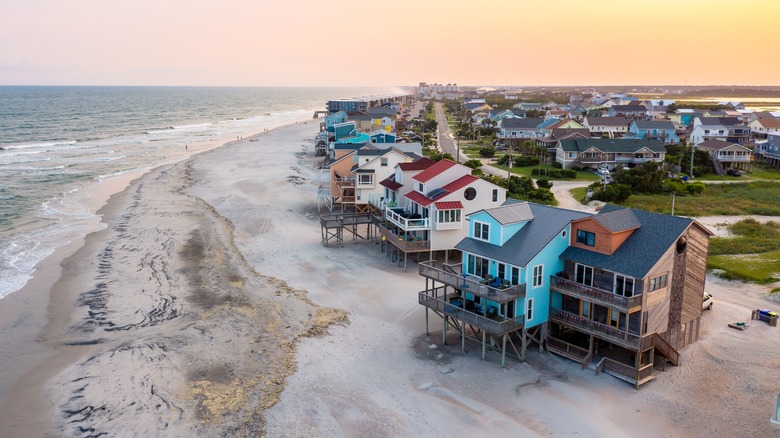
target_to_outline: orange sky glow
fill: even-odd
[[[508,0],[414,0],[379,2],[350,0],[222,1],[147,0],[0,0],[0,85],[137,85],[374,86],[415,85],[420,81],[469,85],[780,85],[780,59],[776,47],[780,3],[775,0],[627,0],[559,0],[552,2]]]

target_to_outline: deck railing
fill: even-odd
[[[653,375],[653,364],[647,364],[637,369],[637,368],[627,365],[605,357],[603,360],[603,370],[609,374],[611,374],[637,385],[637,387],[649,380]]]
[[[499,316],[491,318],[487,317],[446,302],[441,298],[434,295],[443,288],[438,288],[430,291],[421,291],[419,294],[419,304],[423,305],[431,309],[483,330],[488,333],[499,336],[519,330],[524,327],[524,315],[509,319]]]
[[[387,207],[385,209],[385,217],[403,230],[407,231],[426,230],[430,230],[430,222],[429,218],[417,218],[413,219],[405,217],[402,209],[394,209]]]
[[[403,252],[409,253],[430,251],[430,240],[418,240],[409,234],[410,237],[400,236],[384,226],[381,222],[377,222],[377,226],[381,235],[385,238],[387,242],[393,245]]]
[[[575,297],[607,306],[619,309],[627,313],[632,309],[640,307],[642,302],[642,295],[635,295],[631,297],[626,297],[612,293],[612,292],[581,284],[571,280],[554,276],[550,276],[550,288],[558,292]]]
[[[640,336],[625,332],[609,325],[604,324],[573,314],[556,309],[551,308],[549,314],[549,320],[557,322],[582,331],[626,348],[632,350],[636,350],[640,348],[642,344],[642,339]]]
[[[581,362],[590,354],[588,350],[569,343],[551,336],[546,337],[546,344],[548,349],[552,349],[552,351]]]
[[[515,285],[504,288],[490,286],[482,283],[484,280],[480,277],[468,275],[458,274],[445,271],[443,264],[441,268],[437,267],[434,261],[428,261],[419,263],[419,274],[425,277],[452,287],[458,289],[468,292],[476,296],[482,297],[494,302],[503,303],[525,297],[526,291],[526,284]]]

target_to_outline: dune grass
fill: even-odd
[[[780,280],[780,224],[773,222],[762,224],[752,219],[747,219],[728,226],[734,237],[714,237],[710,239],[709,255],[707,265],[709,269],[717,269],[723,271],[720,275],[724,278],[755,282],[764,284]]]
[[[692,216],[739,215],[759,215],[780,216],[780,183],[769,181],[752,182],[729,184],[707,184],[704,194],[693,196],[675,196],[675,215]],[[654,212],[670,214],[672,205],[672,194],[648,195],[635,194],[630,197],[624,205]]]

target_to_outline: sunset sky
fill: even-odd
[[[414,85],[421,81],[467,85],[598,85],[649,84],[707,85],[711,84],[780,85],[780,54],[777,49],[780,0],[558,0],[554,1],[486,0],[481,1],[397,0],[393,1],[321,0],[109,0],[0,0],[0,85],[161,85],[374,86]]]

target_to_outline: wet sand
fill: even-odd
[[[637,391],[631,385],[532,347],[524,364],[510,358],[502,369],[499,353],[489,351],[485,362],[480,359],[480,346],[469,341],[463,354],[454,333],[441,345],[441,320],[431,316],[430,335],[425,334],[425,312],[416,295],[425,286],[412,260],[406,273],[372,242],[346,240],[343,247],[324,247],[320,241],[312,138],[316,123],[290,125],[207,152],[147,174],[111,200],[102,212],[107,227],[62,250],[62,273],[56,258],[50,258],[27,290],[4,299],[0,308],[0,358],[0,436],[321,436],[653,436],[772,436],[768,420],[778,389],[773,383],[780,358],[776,353],[778,329],[758,324],[742,333],[726,328],[726,323],[749,317],[750,308],[780,306],[767,296],[768,288],[708,278],[708,288],[716,295],[715,307],[703,315],[701,340],[682,351],[682,365],[658,372],[657,379]]]

